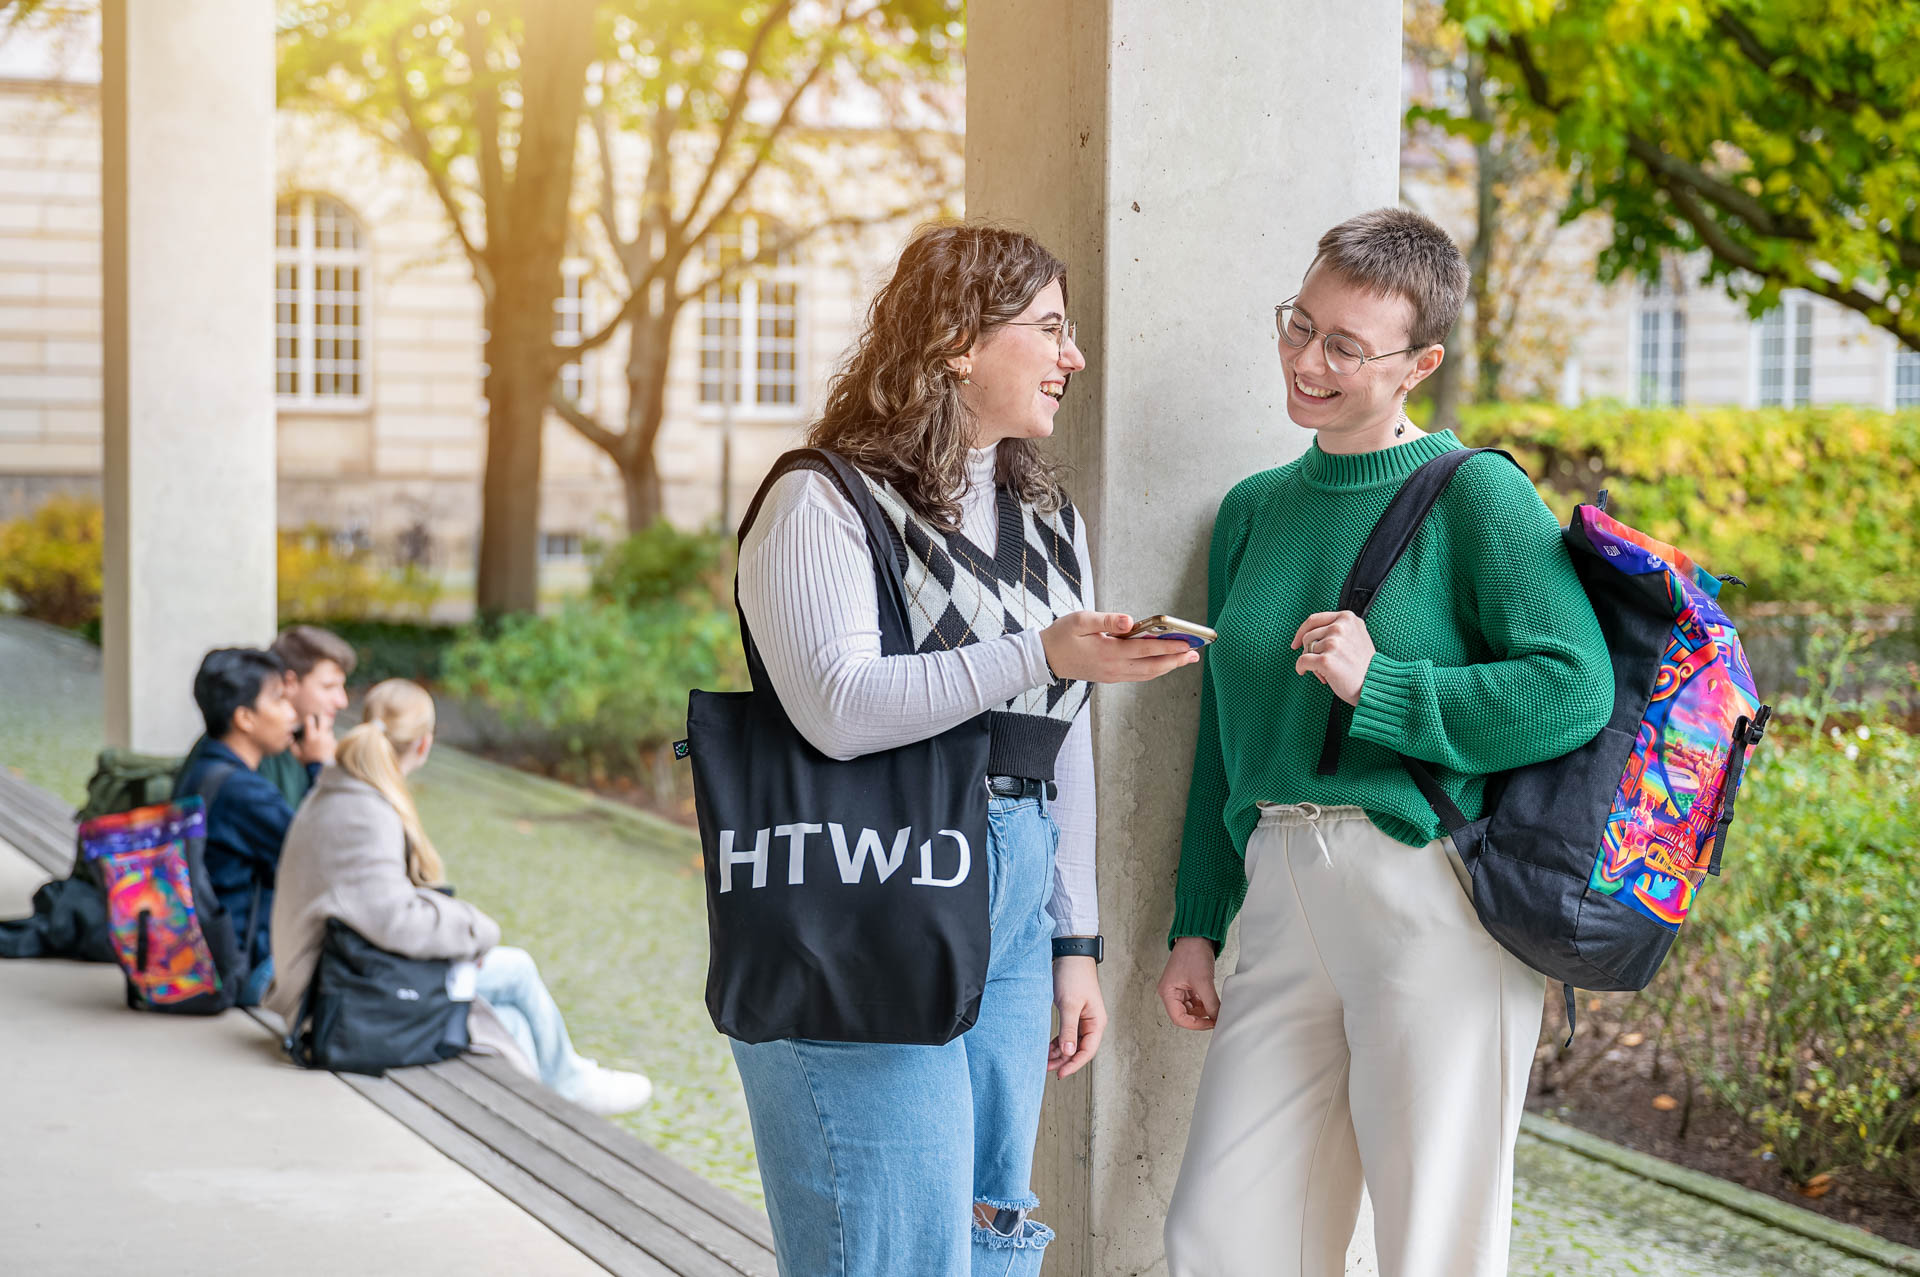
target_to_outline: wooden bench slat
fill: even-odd
[[[519,1071],[499,1056],[469,1055],[458,1057],[457,1063],[480,1073],[620,1159],[642,1170],[645,1174],[748,1237],[756,1240],[771,1254],[774,1243],[768,1217],[625,1130],[585,1112]]]
[[[677,1272],[641,1250],[613,1228],[461,1128],[437,1110],[389,1079],[340,1074],[343,1081],[520,1207],[616,1277],[678,1277]]]
[[[459,1090],[429,1066],[391,1071],[388,1078],[553,1191],[596,1218],[681,1277],[738,1277],[738,1270],[671,1229],[665,1221],[619,1194]]]
[[[772,1273],[776,1266],[765,1221],[749,1213],[750,1222],[759,1225],[748,1232],[734,1227],[707,1210],[707,1201],[720,1192],[708,1184],[702,1201],[693,1201],[651,1176],[646,1168],[605,1149],[579,1131],[468,1064],[469,1056],[432,1067],[441,1077],[569,1162],[656,1216],[740,1273]],[[589,1122],[606,1123],[588,1114]]]

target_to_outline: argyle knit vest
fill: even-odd
[[[1078,513],[1069,502],[1050,514],[1041,514],[1003,486],[997,486],[998,536],[994,554],[989,554],[958,531],[944,533],[914,513],[896,490],[867,476],[869,486],[904,551],[903,572],[911,633],[917,654],[938,652],[1048,625],[1061,616],[1082,609],[1082,567],[1073,548]],[[989,714],[991,737],[989,773],[1050,781],[1067,732],[1091,693],[1082,681],[1056,680],[1048,685],[1030,689]]]

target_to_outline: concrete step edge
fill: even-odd
[[[1920,1251],[1764,1194],[1623,1146],[1535,1113],[1524,1113],[1521,1125],[1523,1132],[1573,1152],[1714,1203],[1735,1212],[1885,1266],[1895,1272],[1920,1274]]]

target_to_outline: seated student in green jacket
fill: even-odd
[[[308,625],[295,625],[281,632],[267,649],[285,666],[286,695],[297,716],[294,748],[263,760],[258,771],[286,795],[290,806],[298,808],[323,765],[334,762],[334,719],[348,704],[346,681],[357,665],[357,655],[350,643],[328,630]]]

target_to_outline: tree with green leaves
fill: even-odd
[[[1559,162],[1574,179],[1568,216],[1599,208],[1613,218],[1613,240],[1598,262],[1603,281],[1634,274],[1653,282],[1666,256],[1705,254],[1706,274],[1758,315],[1776,304],[1782,289],[1803,289],[1856,312],[1920,351],[1920,161],[1920,7],[1902,0],[1707,0],[1694,4],[1654,4],[1638,0],[1448,0],[1448,11],[1490,63],[1502,104],[1552,137]]]
[[[794,174],[801,166],[790,147],[809,94],[946,64],[958,57],[959,0],[763,0],[755,5],[703,0],[315,0],[282,8],[280,101],[330,115],[366,131],[420,166],[474,272],[485,310],[488,420],[476,602],[483,613],[532,610],[536,603],[542,425],[551,407],[615,459],[626,479],[630,524],[650,521],[660,508],[652,451],[660,424],[674,317],[711,282],[758,266],[760,255],[698,274],[709,238],[727,231],[770,173]],[[621,299],[610,321],[570,346],[554,342],[554,303],[561,294],[563,261],[589,221],[597,224],[619,269]],[[629,331],[629,407],[621,430],[595,419],[557,390],[564,365]],[[638,201],[623,200],[618,184],[619,138],[638,135],[645,167]]]

